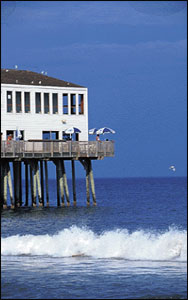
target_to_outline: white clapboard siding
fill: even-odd
[[[59,138],[62,139],[62,133],[65,129],[73,126],[78,128],[82,131],[79,135],[79,141],[88,141],[88,92],[87,88],[77,87],[63,87],[41,86],[37,86],[13,84],[1,84],[1,131],[3,134],[3,141],[6,137],[6,130],[14,130],[18,127],[19,130],[24,130],[24,136],[25,140],[32,139],[42,139],[42,131],[59,131]],[[35,113],[35,92],[44,93],[50,93],[50,114],[45,114],[43,113],[39,114]],[[30,92],[30,105],[31,109],[30,113],[26,113],[22,111],[21,113],[16,113],[15,108],[15,95],[16,91],[22,92],[22,96],[26,92]],[[64,94],[76,94],[77,105],[76,106],[76,115],[66,114],[62,114],[62,102],[63,104],[62,95]],[[7,101],[6,97],[7,91],[12,91],[13,95],[13,112],[9,113],[7,111]],[[52,114],[52,93],[58,93],[58,107],[59,109],[58,114]],[[84,97],[84,114],[79,116],[78,105],[78,95],[83,93]],[[22,109],[24,109],[24,103],[22,98]],[[69,111],[70,114],[70,108]]]

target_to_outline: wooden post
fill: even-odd
[[[19,207],[20,205],[20,198],[19,200],[20,194],[20,168],[19,163],[20,162],[16,161],[14,162],[13,163],[13,167],[14,183],[14,189],[15,203],[15,207]]]
[[[34,205],[34,198],[33,183],[33,172],[31,162],[30,164],[30,183],[31,197],[31,201],[33,207]]]
[[[49,199],[48,184],[48,172],[47,161],[43,162],[45,163],[45,180],[46,194],[46,206],[49,206]]]
[[[86,189],[87,203],[88,207],[90,204],[90,197],[89,182],[89,169],[87,164],[86,169]]]
[[[28,190],[29,192],[28,187],[28,164],[29,163],[25,162],[25,206],[28,206]]]
[[[44,178],[43,171],[43,162],[44,161],[40,160],[40,170],[41,184],[41,189],[42,203],[44,207],[44,180],[43,176]]]
[[[59,173],[58,162],[54,161],[54,163],[56,166],[56,184],[57,198],[57,206],[60,206],[60,202],[59,191],[60,193],[59,188],[59,177],[60,179]]]
[[[13,178],[14,192],[14,204],[16,208],[17,204],[17,200],[16,195],[17,197],[16,192],[16,169],[15,171],[16,167],[16,162],[13,162]]]
[[[63,177],[63,181],[65,192],[67,202],[67,206],[70,206],[69,190],[68,188],[67,179],[64,163],[64,160],[61,160],[62,167]]]
[[[22,161],[18,162],[19,176],[18,181],[19,179],[19,184],[18,182],[19,186],[19,205],[22,206],[22,162],[20,162]]]
[[[4,200],[4,165],[2,160],[1,162],[1,207],[3,207],[4,202],[3,198]]]
[[[7,172],[6,163],[4,163],[3,166],[3,209],[6,209],[7,207]]]
[[[9,162],[7,162],[7,173],[8,183],[10,196],[11,204],[11,209],[14,209],[14,204],[13,191],[12,182],[11,173],[10,169]]]
[[[89,170],[88,161],[85,159],[80,159],[80,161],[84,167],[84,168],[86,172],[86,190],[87,204],[89,207],[90,203],[90,197],[89,182]]]
[[[90,158],[88,161],[89,173],[90,179],[91,189],[93,200],[93,205],[97,206],[96,205],[96,201],[95,188],[93,173],[92,166]]]
[[[40,183],[39,168],[38,162],[37,160],[35,164],[36,174],[36,179],[38,192],[39,206],[42,206],[43,205],[42,200],[41,187]]]
[[[60,159],[59,159],[57,163],[57,166],[59,174],[59,184],[61,199],[61,206],[64,206],[65,205],[64,200],[64,187],[63,178],[63,174],[62,167]]]
[[[72,167],[72,181],[73,195],[73,205],[76,206],[76,189],[75,174],[75,167],[74,160],[71,161]]]
[[[32,167],[34,172],[33,179],[33,206],[36,207],[37,190],[37,170],[35,166],[35,164],[36,163],[32,162]]]

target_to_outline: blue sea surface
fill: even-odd
[[[77,207],[72,206],[71,180],[68,180],[70,191],[71,207],[57,207],[56,190],[55,180],[50,180],[49,184],[50,196],[50,207],[24,207],[13,210],[9,209],[2,211],[1,224],[2,237],[1,242],[1,299],[8,299],[187,299],[187,178],[169,177],[171,178],[131,178],[95,179],[97,206],[90,205],[86,207],[86,191],[84,179],[77,179]]]

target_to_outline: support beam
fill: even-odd
[[[4,192],[4,170],[3,161],[1,161],[1,207],[3,207]]]
[[[89,172],[90,182],[92,195],[93,201],[93,205],[97,206],[95,205],[97,204],[96,201],[95,186],[93,173],[91,160],[89,158],[88,162]]]
[[[90,197],[89,182],[89,168],[88,163],[86,159],[80,159],[81,164],[83,165],[86,172],[86,192],[87,206],[91,205],[90,204]]]
[[[35,163],[36,174],[37,188],[38,192],[39,206],[43,206],[42,199],[42,195],[41,188],[40,179],[39,170],[38,159]]]
[[[43,162],[45,163],[45,181],[46,195],[46,205],[48,208],[49,204],[49,198],[48,183],[48,170],[47,161]]]
[[[61,160],[62,169],[63,175],[63,181],[65,193],[67,202],[67,206],[70,206],[69,190],[68,187],[67,178],[64,164],[64,160]]]
[[[28,162],[25,162],[25,206],[28,206],[28,199],[29,189],[29,185],[28,187],[29,184],[28,179],[29,181],[28,174]]]
[[[32,163],[31,163],[34,174],[33,177],[33,206],[36,207],[37,190],[37,170],[35,166],[35,164],[32,160]]]
[[[11,205],[11,209],[14,209],[15,206],[14,205],[13,189],[12,183],[11,172],[9,162],[7,162],[7,167],[6,165],[7,169],[7,174],[8,184],[10,196]]]
[[[60,206],[60,199],[59,192],[60,194],[59,183],[59,177],[60,179],[59,173],[58,164],[55,160],[54,163],[56,166],[56,184],[57,198],[57,206]]]
[[[40,171],[41,185],[41,191],[42,203],[44,207],[44,181],[43,166],[43,162],[44,161],[40,160]]]
[[[14,184],[14,193],[15,203],[15,207],[20,207],[20,185],[21,187],[20,182],[20,170],[19,161],[15,161],[14,163],[13,161],[13,168]]]
[[[57,164],[57,166],[59,174],[59,186],[61,198],[61,206],[64,206],[65,205],[64,200],[64,187],[63,178],[63,174],[62,167],[60,159],[58,159]]]
[[[33,172],[31,162],[30,164],[30,185],[31,197],[31,201],[33,207],[34,205],[34,197],[33,182]]]
[[[22,161],[18,162],[19,176],[19,180],[18,178],[19,182],[19,205],[22,206],[22,162],[20,162]]]
[[[75,164],[74,160],[71,161],[72,169],[72,181],[73,195],[73,205],[76,206],[76,188],[75,173]]]
[[[7,171],[6,164],[5,162],[2,166],[3,168],[2,173],[3,177],[2,175],[3,179],[3,209],[6,209],[7,207]]]

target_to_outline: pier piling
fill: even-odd
[[[29,188],[29,184],[28,179],[29,181],[28,172],[28,163],[26,160],[25,165],[25,206],[28,206],[28,200]]]
[[[71,161],[72,171],[72,182],[73,196],[73,205],[76,206],[76,188],[75,173],[75,165],[74,160]]]
[[[44,181],[43,166],[43,162],[44,161],[40,160],[40,170],[41,184],[41,190],[42,204],[44,207]]]
[[[49,196],[48,181],[48,169],[47,162],[45,159],[44,163],[45,169],[45,181],[46,195],[46,205],[48,208],[49,204]]]
[[[7,170],[7,174],[8,184],[10,196],[11,206],[12,210],[14,207],[14,203],[13,190],[12,183],[11,172],[9,163],[8,161],[6,166]]]
[[[6,209],[7,207],[7,172],[6,163],[4,163],[3,166],[2,176],[3,178],[3,208]]]
[[[67,202],[67,206],[70,206],[69,190],[68,187],[67,178],[64,164],[64,160],[61,160],[61,166],[63,177],[63,182],[66,198]]]
[[[25,173],[25,184],[24,207],[30,205],[34,207],[39,206],[49,206],[49,194],[48,171],[48,162],[53,162],[56,168],[56,172],[57,206],[65,206],[65,198],[66,200],[67,206],[70,206],[70,197],[66,171],[65,168],[65,160],[71,161],[72,183],[73,204],[75,207],[77,203],[76,186],[75,165],[75,161],[80,161],[84,168],[86,179],[86,204],[90,206],[90,192],[92,196],[93,205],[96,205],[96,201],[95,186],[92,165],[92,160],[105,158],[101,149],[99,153],[94,151],[95,147],[97,149],[97,143],[84,142],[84,144],[76,142],[72,144],[68,143],[66,146],[69,146],[69,153],[65,152],[53,152],[57,150],[57,145],[50,142],[50,145],[43,142],[43,148],[38,147],[38,142],[36,142],[36,150],[33,143],[25,142],[25,149],[22,142],[20,147],[13,142],[12,152],[6,152],[6,143],[4,143],[4,147],[0,154],[3,156],[1,163],[1,206],[6,209],[8,204],[13,208],[22,206],[22,178]],[[50,153],[46,153],[47,146],[50,146],[51,151]],[[67,149],[64,143],[59,149]],[[22,172],[23,166],[25,167],[25,172]],[[114,153],[111,151],[109,155],[110,156]],[[73,148],[71,145],[77,146]],[[90,155],[94,155],[91,159]],[[107,152],[104,153],[107,157]],[[26,146],[28,146],[28,151]],[[40,151],[35,153],[35,151]]]

